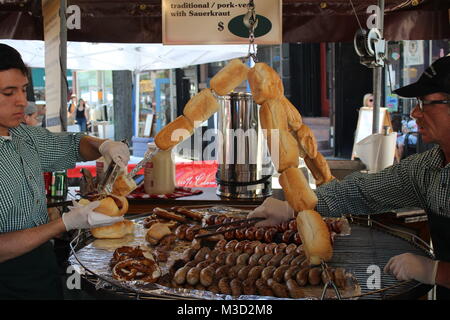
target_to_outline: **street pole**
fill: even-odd
[[[374,100],[373,115],[372,134],[379,133],[380,123],[380,112],[382,92],[383,67],[378,66],[373,69],[373,87],[374,93],[373,91]],[[380,9],[380,15],[378,18],[378,28],[380,32],[382,38],[383,38],[384,16],[384,0],[379,0],[378,5]]]

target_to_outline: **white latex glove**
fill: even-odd
[[[435,281],[438,263],[440,261],[430,259],[426,257],[417,255],[410,253],[405,253],[393,257],[389,260],[384,269],[384,273],[391,273],[399,280],[409,280],[413,279],[422,283],[427,284],[434,285]]]
[[[126,167],[130,159],[130,154],[128,146],[124,143],[111,140],[107,140],[101,144],[99,148],[99,151],[105,159],[106,163],[109,163],[112,159],[116,163],[122,168]]]
[[[106,215],[92,211],[100,205],[100,201],[95,201],[83,206],[73,200],[73,206],[69,207],[70,211],[63,214],[62,219],[67,231],[75,229],[85,229],[107,225],[109,225],[123,220],[123,217],[110,217]]]
[[[259,217],[267,218],[266,219],[255,224],[256,227],[275,226],[279,224],[294,218],[294,210],[289,206],[288,202],[269,197],[270,198],[265,199],[263,203],[254,210],[248,214],[248,218]]]

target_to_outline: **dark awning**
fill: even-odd
[[[82,16],[82,30],[68,30],[68,41],[142,43],[162,43],[161,0],[129,0],[125,1],[103,0],[67,0],[68,5],[76,4],[81,8]],[[351,5],[350,0],[283,0],[283,42],[289,43],[304,42],[331,42],[352,41],[354,35],[359,26]],[[417,40],[450,38],[449,11],[449,0],[385,0],[384,38],[388,40]],[[42,13],[40,1],[26,0],[8,0],[7,4],[0,4],[0,38],[7,39],[20,39],[43,40]],[[366,10],[369,5],[376,5],[378,0],[352,0],[359,19],[364,28],[368,17]]]

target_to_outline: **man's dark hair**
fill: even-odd
[[[19,69],[26,77],[28,74],[28,69],[23,61],[19,52],[15,49],[5,44],[0,44],[0,71],[3,71],[11,69]]]

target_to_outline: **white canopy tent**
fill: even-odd
[[[67,69],[78,70],[130,70],[135,72],[139,72],[145,70],[156,70],[180,68],[188,66],[232,59],[246,56],[248,52],[248,45],[195,45],[171,46],[159,44],[99,43],[75,42],[67,42]],[[25,63],[31,67],[40,68],[45,68],[45,52],[44,41],[30,40],[0,40],[0,43],[4,43],[13,47],[20,52]]]

